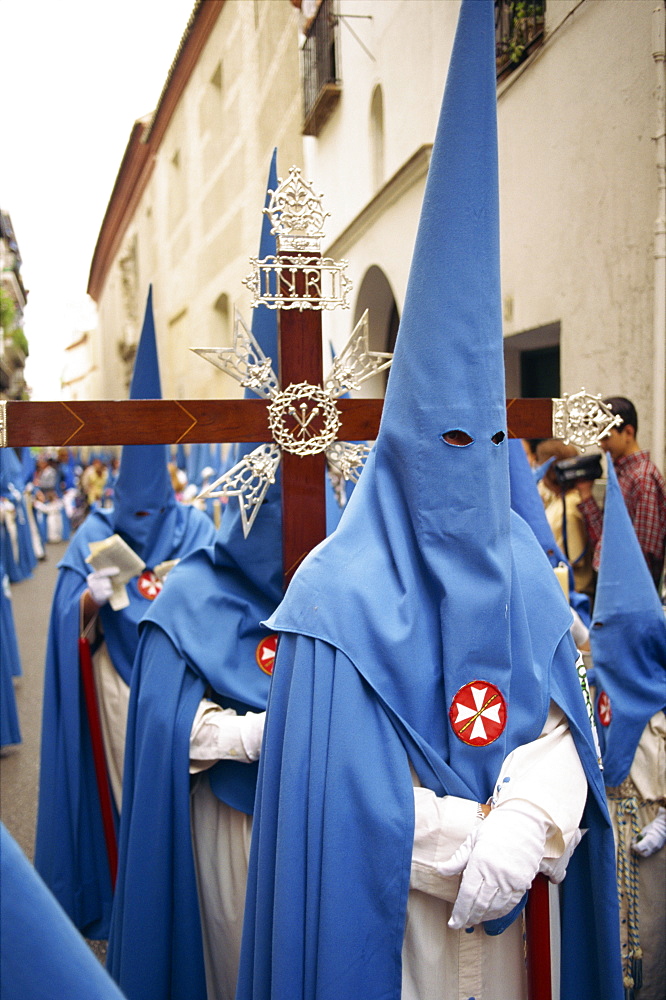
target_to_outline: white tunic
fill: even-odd
[[[415,786],[415,833],[403,958],[402,1000],[519,1000],[527,996],[522,919],[516,920],[501,936],[489,937],[481,927],[456,932],[447,926],[460,879],[441,877],[436,866],[449,859],[478,821],[479,803],[450,796],[438,798],[430,790]],[[239,953],[251,820],[215,799],[207,781],[201,779],[192,796],[192,833],[197,867],[209,1000],[232,1000]],[[498,779],[494,805],[513,797],[527,800],[547,812],[552,822],[545,856],[559,858],[579,825],[588,786],[564,715],[553,704],[540,738],[507,756]],[[196,773],[224,755],[247,761],[231,710],[211,709],[202,703],[195,720],[190,741],[191,773]]]
[[[517,919],[502,935],[491,937],[480,927],[458,931],[447,926],[460,879],[441,877],[436,866],[449,859],[478,821],[478,804],[451,796],[437,798],[430,790],[417,787],[415,791],[416,814],[414,848],[403,955],[403,1000],[516,1000],[526,997],[526,978],[522,919]],[[547,812],[551,820],[550,836],[546,846],[546,857],[560,857],[580,823],[588,786],[565,717],[553,703],[540,738],[517,749],[505,759],[497,783],[494,805],[512,798],[527,800]]]
[[[118,814],[121,812],[123,767],[130,689],[113,665],[106,642],[102,643],[93,656],[93,669],[104,748],[109,780]]]
[[[256,758],[253,749],[248,753],[242,738],[238,717],[232,709],[223,709],[204,699],[200,704],[193,723],[190,739],[190,774],[198,774],[191,797],[191,827],[203,941],[204,959],[208,1000],[234,1000],[239,963],[252,823],[252,817],[236,810],[218,799],[212,791],[205,770],[221,759],[232,759],[247,763]]]

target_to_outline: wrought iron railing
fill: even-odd
[[[319,129],[340,93],[338,20],[334,7],[334,0],[322,0],[316,15],[308,30],[302,53],[303,91],[305,134],[317,135]]]
[[[496,62],[497,79],[503,78],[525,59],[543,39],[546,0],[495,0]]]

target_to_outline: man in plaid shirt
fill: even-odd
[[[613,428],[600,444],[602,448],[612,459],[622,493],[641,548],[657,588],[663,572],[666,547],[666,485],[661,474],[647,452],[640,448],[637,439],[637,414],[633,403],[624,397],[610,397],[604,400],[614,414],[622,416],[622,424]],[[588,481],[577,484],[583,501],[577,506],[584,519],[589,541],[594,550],[593,569],[598,570],[600,557],[603,514],[592,494],[592,483]]]

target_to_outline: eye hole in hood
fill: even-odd
[[[474,439],[466,432],[460,429],[452,429],[442,434],[442,440],[449,445],[457,447],[465,447],[473,443]]]
[[[504,440],[505,436],[504,432],[500,430],[492,436],[491,441],[496,445],[498,445]]]

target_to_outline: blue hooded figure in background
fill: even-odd
[[[590,625],[590,603],[587,595],[576,592],[574,588],[574,576],[572,567],[556,541],[546,515],[543,503],[537,489],[536,482],[521,440],[513,439],[509,441],[509,465],[511,506],[530,526],[553,568],[564,567],[570,606],[577,614],[583,627],[581,636]]]
[[[14,448],[0,448],[0,497],[5,498],[12,506],[0,520],[0,546],[5,565],[5,569],[12,583],[31,577],[38,560],[34,550],[23,491],[25,480],[21,462]]]
[[[84,997],[88,1000],[124,1000],[121,993],[23,853],[4,825],[0,824],[0,958],[0,996],[5,1000],[60,1000]]]
[[[593,668],[590,674],[595,687],[595,705],[610,811],[616,833],[622,944],[627,997],[663,997],[666,993],[666,956],[663,944],[666,924],[666,764],[666,618],[619,486],[613,463],[609,461],[603,524],[602,548],[590,640]]]
[[[82,633],[90,637],[108,772],[116,807],[120,808],[125,725],[132,665],[138,641],[137,624],[163,586],[155,569],[213,539],[214,527],[205,514],[176,502],[167,471],[167,445],[131,445],[123,449],[113,509],[94,509],[76,532],[61,562],[52,606],[46,657],[35,866],[76,926],[89,938],[107,938],[111,910],[112,886],[95,775],[89,726],[83,706],[77,644]],[[112,586],[103,571],[91,573],[90,546],[115,534],[119,535],[145,564],[145,569],[127,583],[127,605],[115,611],[108,601]],[[130,399],[162,398],[150,290],[130,390]]]
[[[204,996],[233,1000],[236,983],[251,827],[264,716],[275,651],[275,637],[260,623],[273,612],[283,596],[281,477],[269,486],[248,537],[244,537],[240,505],[231,497],[213,543],[191,554],[169,573],[162,595],[141,622],[129,710],[120,842],[119,880],[115,897],[107,965],[130,1000],[201,1000]],[[277,312],[262,305],[253,311],[252,334],[277,372]],[[276,252],[269,216],[264,216],[259,252],[261,259]],[[327,529],[333,531],[341,511],[327,502]],[[274,152],[268,179],[268,193],[277,189],[276,156]],[[234,446],[236,462],[254,450],[255,444]]]
[[[21,662],[13,615],[10,584],[0,553],[0,635],[2,639],[2,648],[0,652],[0,747],[21,743],[21,732],[17,704],[12,678],[22,675]]]
[[[336,531],[306,557],[268,626],[280,634],[259,767],[237,1000],[322,1000],[334,997],[373,1000],[442,1000],[465,997],[517,1000],[526,994],[521,907],[537,871],[568,888],[571,870],[579,865],[569,926],[579,940],[575,962],[562,947],[562,998],[622,998],[612,838],[587,690],[570,633],[571,613],[548,560],[530,528],[510,507],[499,262],[494,5],[491,0],[463,0],[378,438]]]

